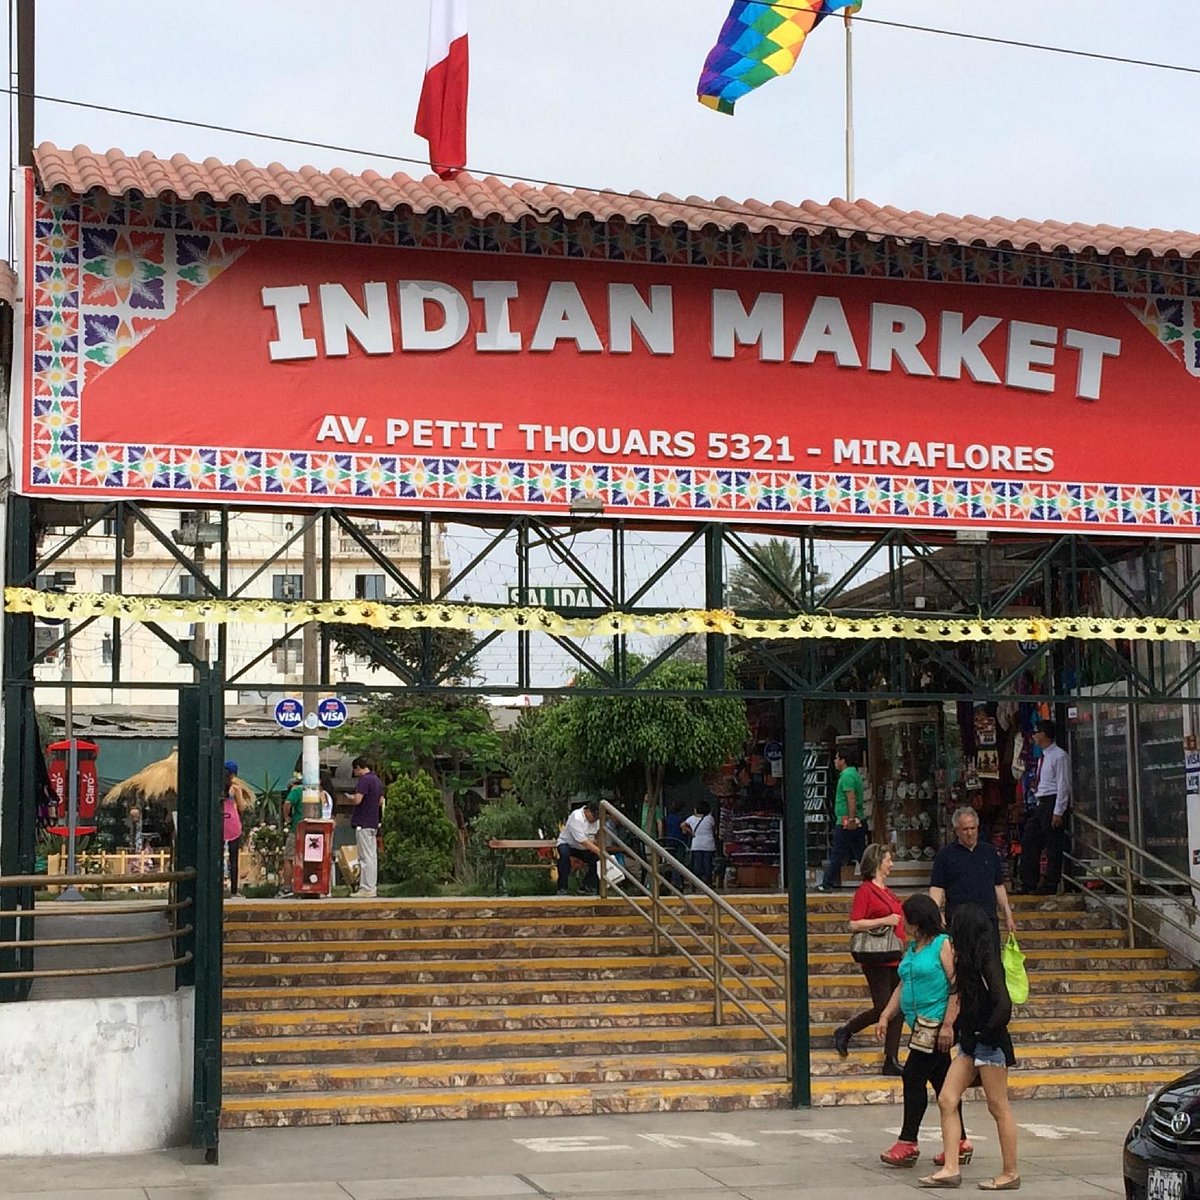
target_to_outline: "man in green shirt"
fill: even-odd
[[[287,832],[282,864],[283,874],[281,890],[284,895],[292,894],[297,828],[303,817],[303,784],[298,772],[293,774],[290,787],[282,804],[282,820]]]
[[[866,844],[866,830],[861,818],[864,801],[863,781],[858,769],[859,756],[856,748],[839,748],[835,755],[834,764],[839,772],[835,796],[835,819],[830,854],[822,879],[816,890],[820,892],[831,892],[840,887],[841,871],[846,862],[860,859]]]

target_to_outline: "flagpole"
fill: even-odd
[[[851,202],[854,198],[855,183],[854,176],[854,115],[853,92],[853,58],[852,7],[847,7],[844,12],[845,42],[845,198]]]

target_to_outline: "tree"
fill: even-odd
[[[817,571],[814,564],[805,564],[798,553],[796,541],[774,537],[749,549],[755,564],[741,563],[730,575],[726,595],[728,606],[740,613],[789,613],[795,611],[798,603],[829,582],[826,573]]]
[[[489,710],[477,697],[436,697],[393,694],[376,695],[369,700],[362,713],[346,723],[330,739],[351,753],[372,759],[387,779],[424,771],[444,790],[456,794],[471,785],[481,775],[501,764],[501,738],[494,729]]]
[[[540,706],[523,709],[516,724],[504,737],[503,757],[516,794],[542,827],[555,829],[566,813],[566,802],[569,797],[590,786],[591,781],[575,757],[569,722],[569,702],[548,700]]]
[[[381,878],[385,882],[399,884],[410,894],[429,894],[452,873],[458,830],[444,810],[441,796],[431,777],[422,770],[413,775],[399,777],[388,786],[382,824]]]
[[[501,738],[494,728],[489,709],[476,697],[438,697],[383,694],[372,697],[361,714],[338,729],[330,740],[355,756],[364,755],[376,765],[385,780],[425,773],[437,786],[447,819],[459,830],[464,825],[458,804],[458,796],[501,762]],[[458,860],[463,861],[460,844]]]
[[[470,654],[477,641],[475,635],[466,630],[379,629],[339,624],[329,626],[332,642],[338,653],[365,659],[369,671],[393,671],[394,667],[388,656],[392,657],[414,675],[420,675],[423,662],[427,673],[438,677],[450,668],[449,683],[463,683],[476,678],[475,660]]]
[[[741,748],[747,733],[744,703],[740,700],[703,694],[707,678],[703,666],[670,661],[651,672],[635,691],[604,697],[576,696],[548,706],[542,716],[529,722],[523,741],[513,744],[509,765],[515,780],[532,780],[543,789],[555,786],[556,777],[595,791],[616,787],[633,777],[639,789],[657,805],[668,775],[692,775],[710,772]],[[630,655],[630,670],[637,672],[645,663]],[[591,676],[580,676],[580,686],[597,683]],[[663,695],[658,693],[671,690],[696,695]],[[555,777],[555,771],[574,772]]]

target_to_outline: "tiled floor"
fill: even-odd
[[[892,1200],[913,1197],[919,1171],[889,1171],[878,1162],[878,1152],[892,1142],[900,1116],[897,1108],[854,1108],[452,1122],[226,1132],[218,1166],[205,1166],[189,1151],[90,1159],[0,1160],[0,1196],[5,1200],[464,1200],[495,1197],[598,1198],[621,1200]],[[1119,1159],[1124,1132],[1143,1107],[1139,1099],[1019,1102],[1015,1107],[1021,1129],[1022,1196],[1072,1200],[1124,1196]],[[996,1140],[983,1104],[968,1105],[967,1120],[977,1145],[976,1159],[965,1170],[965,1194],[998,1169]],[[938,1147],[931,1113],[921,1141],[929,1157]]]

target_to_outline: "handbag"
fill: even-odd
[[[915,1018],[909,1041],[909,1049],[929,1054],[935,1052],[937,1048],[937,1036],[942,1024],[940,1019],[925,1017],[918,1014]]]
[[[862,964],[875,964],[898,961],[902,956],[905,949],[893,926],[881,926],[869,930],[857,931],[851,935],[850,944],[851,957],[856,962]]]
[[[1007,988],[1011,1001],[1015,1004],[1022,1004],[1027,1001],[1029,993],[1029,980],[1024,963],[1025,957],[1018,944],[1015,934],[1011,933],[1001,951],[1001,958]]]

